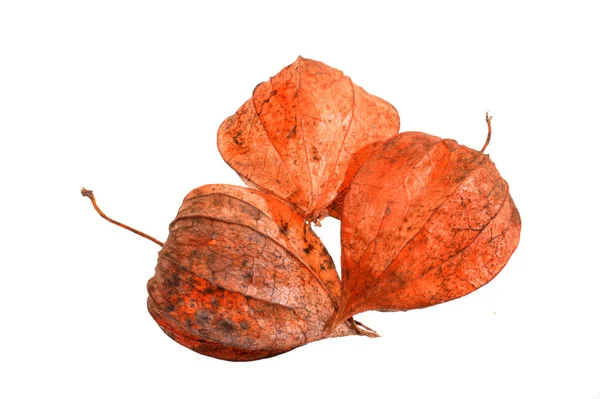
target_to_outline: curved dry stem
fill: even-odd
[[[111,223],[130,231],[147,239],[157,244],[162,247],[163,243],[152,237],[138,230],[119,222],[112,219],[105,215],[103,211],[99,208],[97,204],[92,190],[88,190],[82,187],[81,192],[82,196],[87,197],[91,200],[91,202],[94,208],[100,216]]]
[[[491,125],[492,116],[489,116],[489,112],[486,112],[486,121],[488,128],[488,132],[486,141],[480,152],[483,153],[487,147],[491,139],[492,130]]]

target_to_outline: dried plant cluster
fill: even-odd
[[[245,361],[274,356],[319,339],[351,335],[378,336],[352,317],[367,310],[395,311],[422,308],[464,296],[490,281],[500,272],[518,245],[521,221],[507,186],[485,151],[492,131],[488,117],[488,141],[480,152],[451,141],[419,132],[399,133],[400,121],[395,107],[361,89],[341,72],[322,63],[300,58],[268,81],[257,85],[250,100],[223,122],[218,131],[218,148],[224,159],[251,188],[217,184],[199,187],[186,196],[164,243],[106,217],[98,208],[91,190],[82,190],[103,217],[163,245],[154,276],[148,281],[148,310],[165,333],[177,342],[197,352],[224,360]],[[329,253],[310,227],[329,215],[341,219],[342,279],[338,276]]]

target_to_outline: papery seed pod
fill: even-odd
[[[460,145],[455,141],[441,138],[418,132],[406,132],[379,144],[354,177],[344,201],[342,215],[342,275],[343,295],[337,321],[367,310],[406,310],[430,306],[466,295],[494,278],[505,265],[518,244],[521,224],[519,214],[508,191],[508,186],[487,154]]]
[[[108,220],[163,245],[154,275],[148,282],[148,310],[164,332],[180,344],[205,355],[232,361],[247,361],[273,356],[319,339],[351,335],[378,336],[351,318],[329,333],[327,323],[336,311],[341,293],[341,284],[332,260],[324,246],[301,216],[279,200],[252,189],[223,185],[210,185],[193,190],[185,199],[175,219],[171,224],[169,235],[164,245],[154,238],[106,217],[97,206],[92,192],[84,189],[81,193],[90,198],[97,211]]]
[[[355,170],[351,165],[359,165],[368,153],[360,150],[372,143],[397,135],[400,124],[398,114],[394,107],[385,101],[366,92],[339,71],[319,62],[300,57],[268,81],[260,84],[256,87],[251,98],[235,114],[224,121],[218,131],[218,148],[225,161],[250,185],[295,205],[311,221],[317,221],[328,214],[326,209],[348,185]]]

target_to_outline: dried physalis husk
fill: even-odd
[[[343,292],[341,306],[334,324],[355,314],[369,310],[406,310],[430,306],[466,295],[493,279],[508,261],[519,242],[521,221],[505,180],[501,177],[489,156],[449,140],[418,132],[406,132],[379,144],[355,176],[345,198],[342,213],[342,276]]]
[[[225,120],[219,128],[218,137],[219,150],[224,159],[248,184],[294,205],[308,220],[317,222],[329,213],[327,207],[346,189],[356,170],[352,165],[359,165],[369,152],[364,150],[371,143],[390,138],[398,133],[400,124],[398,114],[394,107],[385,101],[368,93],[356,85],[340,71],[319,62],[300,57],[268,81],[260,84],[256,87],[251,98],[233,115]]]
[[[321,338],[350,335],[376,335],[361,328],[351,319],[342,323],[330,333],[327,332],[328,322],[336,311],[341,293],[341,285],[332,260],[323,245],[302,216],[280,201],[256,190],[226,185],[211,185],[198,188],[187,195],[175,219],[170,226],[169,236],[160,252],[155,275],[148,283],[148,307],[151,314],[165,332],[179,343],[199,353],[218,358],[237,361],[253,360],[276,355]]]

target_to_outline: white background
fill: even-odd
[[[292,2],[106,1],[0,2],[0,209],[1,397],[120,398],[258,397],[263,398],[363,397],[446,398],[593,398],[600,390],[600,293],[598,165],[600,90],[598,51],[599,25],[595,1],[533,2],[379,2]],[[232,363],[201,356],[174,343],[160,331],[146,310],[146,282],[153,274],[158,246],[101,220],[78,191],[83,186],[92,189],[107,214],[162,239],[186,192],[206,183],[242,184],[217,153],[216,132],[220,123],[250,97],[253,88],[295,60],[298,55],[319,60],[344,71],[354,82],[395,105],[401,116],[401,130],[422,130],[479,149],[485,140],[485,111],[493,113],[493,139],[487,151],[508,183],[523,220],[521,244],[504,270],[493,282],[467,297],[431,308],[403,313],[366,313],[357,318],[383,334],[378,340],[358,337],[323,340],[271,359],[248,363]],[[339,223],[329,219],[319,233],[337,261]]]

